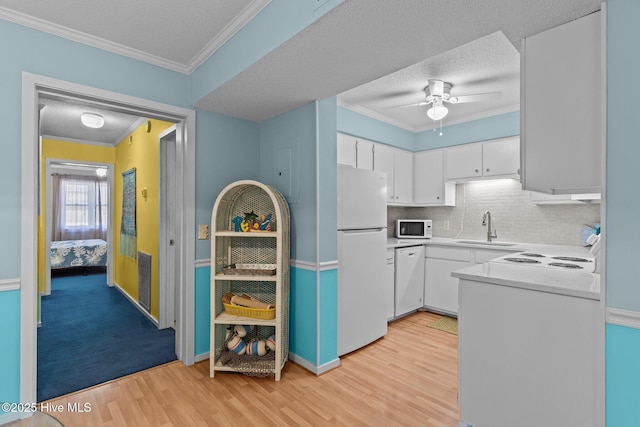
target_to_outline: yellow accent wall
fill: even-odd
[[[45,181],[46,183],[45,171],[46,159],[61,159],[82,162],[90,162],[114,164],[116,159],[116,149],[113,147],[108,147],[64,141],[48,139],[43,138],[41,145],[41,153],[42,159],[41,166],[40,199],[41,207],[38,218],[38,285],[41,292],[45,291],[46,256],[48,256],[45,246],[46,218]]]
[[[114,280],[133,300],[138,301],[138,266],[137,259],[131,259],[119,253],[120,232],[122,213],[123,182],[122,173],[132,168],[136,168],[136,216],[137,250],[151,255],[152,259],[151,308],[151,315],[157,319],[159,312],[159,282],[158,278],[159,244],[158,239],[159,217],[159,135],[174,124],[157,120],[148,120],[151,124],[150,132],[147,132],[146,125],[140,127],[119,143],[115,149],[114,188]],[[146,188],[146,198],[141,194]]]

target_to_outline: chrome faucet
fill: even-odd
[[[487,227],[487,241],[491,243],[492,239],[497,238],[497,234],[496,230],[494,230],[492,235],[491,226],[491,215],[489,211],[485,211],[483,217],[482,225]]]

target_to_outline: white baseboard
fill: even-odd
[[[340,366],[340,362],[338,358],[328,363],[318,366],[317,366],[303,358],[293,353],[289,352],[289,360],[299,365],[308,370],[316,375],[320,375],[331,370],[336,368]]]
[[[194,361],[195,363],[200,362],[205,360],[210,359],[210,352],[205,352],[207,353],[204,353],[196,355]]]
[[[640,312],[621,309],[610,307],[606,307],[606,322],[610,324],[640,329]]]
[[[114,283],[114,287],[128,299],[131,304],[135,307],[146,317],[158,328],[159,323],[157,319],[155,318],[148,312],[136,301],[122,288],[118,285],[120,284]]]

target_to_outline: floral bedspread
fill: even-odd
[[[92,239],[88,240],[77,240],[55,241],[51,242],[50,259],[51,269],[86,266],[106,266],[107,258],[107,242],[100,239]]]

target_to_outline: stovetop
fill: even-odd
[[[583,257],[561,256],[549,254],[544,254],[532,252],[522,252],[501,257],[495,260],[497,262],[519,265],[525,265],[530,266],[551,268],[563,270],[591,272],[595,271],[595,262],[594,258],[588,257]]]

